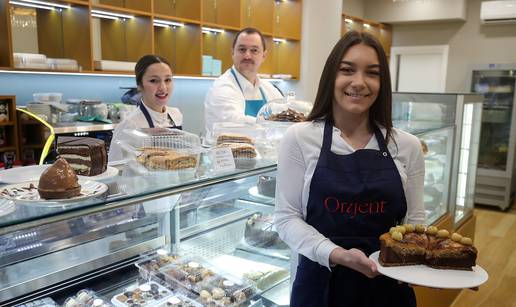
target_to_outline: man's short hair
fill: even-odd
[[[234,49],[238,38],[241,33],[250,34],[255,34],[255,33],[259,35],[261,39],[264,52],[266,49],[266,43],[264,37],[260,31],[258,29],[250,27],[246,27],[238,32],[235,37],[232,44],[232,48]]]

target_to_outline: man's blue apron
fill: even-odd
[[[306,222],[336,244],[346,249],[356,248],[362,250],[367,256],[380,249],[379,236],[393,226],[401,222],[406,214],[407,206],[400,175],[386,145],[383,135],[378,127],[374,127],[375,136],[379,145],[379,150],[361,149],[347,155],[339,155],[331,152],[333,123],[327,120],[325,124],[323,142],[320,154],[311,182],[307,210]],[[339,265],[329,270],[301,255],[292,291],[291,306],[315,307],[328,306],[416,306],[414,291],[405,284],[400,284],[396,281],[381,275],[371,279],[359,272]]]
[[[143,101],[140,101],[139,107],[143,114],[149,126],[149,128],[153,128],[155,127],[152,119],[147,109],[144,105]],[[182,130],[182,126],[177,126],[174,121],[171,117],[169,113],[167,113],[168,118],[172,124],[172,126],[166,128],[174,128]]]
[[[263,99],[246,99],[245,102],[245,115],[247,116],[251,116],[256,117],[261,107],[267,103],[267,100],[265,95],[261,87],[259,88],[262,98]],[[231,68],[231,72],[243,94],[244,94],[243,90],[233,69],[234,68]]]

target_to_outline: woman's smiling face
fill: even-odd
[[[348,113],[360,115],[368,114],[370,108],[376,100],[378,96],[380,88],[380,68],[378,56],[376,52],[372,47],[362,44],[358,44],[351,47],[344,55],[340,62],[335,81],[333,108],[335,118],[342,114]]]
[[[139,90],[141,91],[143,100],[148,107],[158,112],[164,112],[172,93],[173,87],[172,72],[170,67],[164,63],[156,63],[149,66],[146,70],[142,78],[142,83]]]

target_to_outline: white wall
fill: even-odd
[[[423,21],[464,20],[467,0],[436,0],[400,1],[394,2],[391,0],[364,0],[364,18],[386,23],[395,23],[406,22]]]
[[[303,5],[302,28],[301,57],[301,76],[298,82],[292,83],[292,87],[296,92],[296,98],[313,102],[315,98],[322,70],[326,60],[333,47],[340,38],[341,21],[342,11],[342,0],[304,0]]]
[[[342,0],[342,12],[348,15],[349,15],[362,18],[364,17],[364,1],[362,0]]]
[[[470,74],[474,65],[481,64],[499,64],[516,63],[516,28],[515,24],[499,25],[480,25],[480,6],[481,0],[467,0],[466,22],[452,22],[417,24],[393,25],[393,46],[443,45],[449,45],[446,91],[450,92],[465,91],[470,91]]]

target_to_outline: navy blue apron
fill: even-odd
[[[260,92],[262,97],[262,99],[249,99],[245,100],[245,115],[250,116],[256,117],[261,107],[267,103],[267,100],[265,95],[261,87],[259,87]],[[243,90],[233,69],[234,68],[231,68],[231,72],[243,94],[244,94]]]
[[[400,175],[386,145],[383,135],[378,127],[374,127],[375,136],[379,145],[379,150],[361,149],[347,155],[339,155],[331,152],[333,123],[327,120],[325,124],[323,142],[320,154],[311,182],[307,210],[306,221],[334,243],[346,249],[356,248],[362,250],[367,256],[380,249],[379,236],[401,221],[406,214],[407,206]],[[411,287],[381,275],[371,279],[359,272],[339,265],[329,269],[301,255],[293,287],[290,306],[316,307],[329,306],[416,306],[415,296]]]
[[[150,128],[154,128],[155,127],[152,119],[147,109],[144,105],[143,101],[140,101],[140,102],[139,106]],[[182,126],[177,126],[174,121],[171,117],[169,113],[167,112],[168,119],[169,119],[172,124],[173,125],[167,128],[174,128],[182,130]]]

